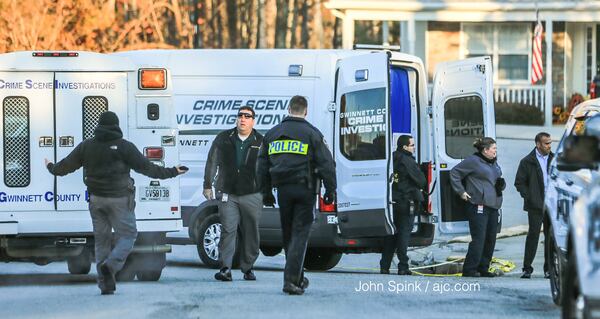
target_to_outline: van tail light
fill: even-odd
[[[166,89],[166,69],[139,69],[139,89]]]
[[[435,186],[433,183],[433,163],[428,161],[426,170],[427,174],[427,194],[428,192],[427,200],[427,204],[426,213],[431,214],[432,214],[432,196],[433,189]]]
[[[596,93],[595,95],[596,88],[596,84],[593,80],[590,84],[590,98],[592,99],[596,98]]]
[[[319,211],[322,213],[327,213],[336,212],[336,201],[330,204],[326,204],[325,205],[324,200],[322,195],[319,195]]]
[[[162,160],[164,157],[164,149],[161,147],[148,147],[144,148],[144,156],[150,160]]]

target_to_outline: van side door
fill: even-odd
[[[394,233],[393,217],[391,207],[391,192],[389,180],[392,170],[390,139],[389,100],[389,55],[384,52],[366,53],[344,58],[339,61],[338,68],[336,99],[336,111],[334,123],[334,141],[333,152],[336,163],[337,183],[337,205],[338,223],[342,238],[357,237],[382,236]]]
[[[450,170],[463,159],[474,153],[473,143],[476,138],[485,136],[495,138],[495,125],[491,57],[477,57],[463,60],[444,63],[439,64],[435,73],[432,98],[434,137],[434,156],[436,164],[435,172],[440,188],[439,197],[436,201],[440,231],[444,233],[459,233],[468,231],[468,223],[463,201],[452,189],[450,183]]]

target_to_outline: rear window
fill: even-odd
[[[4,182],[7,187],[25,187],[29,185],[31,181],[30,162],[30,122],[29,117],[30,111],[29,100],[24,97],[18,97],[6,97],[3,101],[3,137],[4,159]]]
[[[342,95],[340,110],[340,145],[341,153],[347,158],[352,161],[378,160],[385,159],[385,133],[387,125],[386,104],[386,92],[385,88],[378,88],[352,92]]]
[[[82,135],[84,140],[90,138],[94,136],[94,132],[99,120],[100,115],[104,112],[108,111],[108,101],[106,97],[102,96],[88,96],[83,99],[82,106],[83,122],[83,133]]]
[[[484,136],[484,125],[483,104],[480,96],[465,96],[448,99],[444,105],[445,131],[445,140],[446,154],[452,158],[457,159],[462,159],[474,153],[473,143],[475,139]]]

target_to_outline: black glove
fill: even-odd
[[[324,204],[328,205],[332,204],[335,200],[335,193],[331,192],[325,192],[324,197],[323,195],[323,200]]]
[[[274,195],[271,193],[267,193],[263,194],[263,205],[269,207],[274,207],[276,201]]]
[[[501,178],[497,178],[495,185],[495,189],[497,194],[497,196],[502,196],[502,192],[505,188],[506,187],[506,183],[504,179],[504,178],[499,177]]]

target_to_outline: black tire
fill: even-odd
[[[196,244],[199,257],[204,264],[208,267],[216,269],[220,267],[219,260],[219,250],[218,245],[220,240],[221,226],[219,219],[218,214],[210,214],[201,220],[197,220],[195,223]]]
[[[327,249],[309,248],[306,253],[304,264],[304,267],[309,270],[324,271],[331,269],[337,265],[341,258],[343,254]]]
[[[562,257],[561,259],[559,249],[556,244],[553,232],[552,226],[550,226],[548,232],[548,237],[545,241],[545,244],[549,246],[547,251],[549,252],[548,261],[548,269],[550,276],[550,285],[551,293],[553,301],[556,305],[560,305],[562,302],[561,279],[564,277],[563,271],[564,267]]]
[[[203,263],[210,268],[217,269],[220,267],[219,258],[219,245],[221,233],[221,226],[218,214],[214,213],[206,216],[204,219],[196,221],[195,225],[196,242],[197,251],[200,258]],[[241,258],[239,250],[237,248],[233,259],[232,268],[239,268]],[[236,247],[240,246],[239,235]]]
[[[158,269],[160,270],[142,270],[137,272],[137,277],[139,281],[158,281],[160,278],[162,273],[162,269]]]
[[[84,248],[80,255],[73,257],[68,258],[67,261],[68,269],[69,273],[73,274],[78,275],[88,274],[90,272],[92,263],[90,251]]]
[[[136,258],[135,254],[130,254],[132,255],[129,255],[123,267],[115,276],[116,280],[120,282],[129,282],[134,280],[136,275]]]
[[[562,309],[561,316],[563,319],[580,318],[590,318],[590,312],[585,298],[582,299],[580,292],[577,269],[576,258],[574,255],[574,248],[570,243],[568,246],[568,255],[565,279],[563,282],[563,286]],[[577,303],[583,300],[583,309],[578,310]]]
[[[280,252],[281,254],[282,248],[280,247],[261,247],[260,249],[263,255],[268,257],[272,257],[278,255]]]

